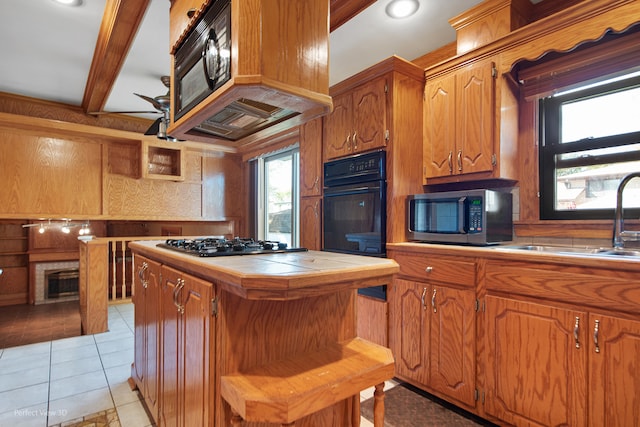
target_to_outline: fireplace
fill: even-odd
[[[68,268],[66,269],[47,270],[44,272],[45,282],[45,299],[49,299],[60,298],[78,295],[79,285],[79,272],[78,268]]]
[[[79,261],[58,261],[56,262],[36,262],[33,270],[35,281],[34,293],[35,299],[35,304],[52,303],[79,299],[78,291],[79,277]],[[52,277],[56,283],[53,283],[54,288],[53,296],[49,296],[49,281],[47,275],[51,273],[56,273]],[[56,292],[56,286],[62,290],[63,295],[55,296]],[[75,289],[70,291],[71,281],[75,281]],[[75,275],[77,278],[69,277]]]

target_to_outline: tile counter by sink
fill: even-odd
[[[287,360],[309,360],[308,354],[329,354],[325,350],[355,339],[357,332],[357,288],[391,283],[393,275],[400,270],[395,260],[315,251],[217,257],[210,258],[194,256],[156,247],[157,241],[139,241],[130,243],[135,265],[134,303],[136,307],[136,341],[132,380],[144,396],[145,405],[156,421],[162,419],[164,424],[227,426],[231,423],[231,409],[222,397],[221,379],[253,370],[264,371]],[[299,426],[328,425],[339,427],[351,425],[349,420],[359,418],[359,392],[322,410],[321,398],[308,403],[316,412],[301,419]],[[245,425],[261,427],[266,424],[252,422]],[[341,358],[350,358],[347,351]]]
[[[215,280],[226,290],[247,299],[270,299],[283,300],[325,294],[348,288],[353,289],[389,283],[392,277],[399,269],[397,263],[390,259],[316,251],[233,256],[207,258],[184,254],[156,247],[160,241],[140,241],[129,243],[132,251],[206,280]]]

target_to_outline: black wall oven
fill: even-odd
[[[325,163],[324,170],[323,227],[323,250],[351,254],[381,257],[386,257],[386,181],[385,152],[381,150],[347,157]],[[386,286],[359,289],[359,293],[386,300]]]

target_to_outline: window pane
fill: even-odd
[[[285,242],[290,246],[293,246],[292,237],[292,219],[293,191],[292,187],[293,167],[293,156],[289,154],[285,156],[271,159],[265,160],[266,196],[267,201],[265,212],[266,220],[265,235],[266,240]]]
[[[640,105],[640,87],[630,89],[596,97],[573,101],[562,104],[561,109],[561,139],[563,143],[576,141],[588,138],[596,138],[640,131],[640,120],[638,120],[638,109]]]
[[[640,161],[632,161],[630,162],[605,164],[573,168],[557,168],[556,173],[556,192],[555,209],[561,211],[587,209],[615,209],[617,188],[622,178],[632,172],[640,171]],[[623,201],[625,207],[640,207],[640,179],[633,179],[626,187]]]

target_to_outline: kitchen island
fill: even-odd
[[[323,354],[325,350],[356,338],[356,289],[390,283],[398,268],[395,260],[312,251],[208,258],[188,255],[157,247],[158,240],[130,243],[135,260],[136,272],[134,292],[136,340],[132,379],[143,396],[148,410],[160,425],[186,425],[227,426],[231,424],[231,408],[222,398],[221,385],[238,373],[251,372],[305,355]],[[354,392],[354,398],[347,398],[296,421],[296,426],[352,426],[359,422],[358,395]],[[383,368],[389,380],[393,375],[393,361]],[[315,405],[313,401],[298,397],[295,404]],[[248,422],[248,426],[271,425],[264,422]],[[296,376],[304,377],[305,372],[297,372]],[[284,412],[298,413],[296,408]],[[341,390],[332,390],[337,396]]]

